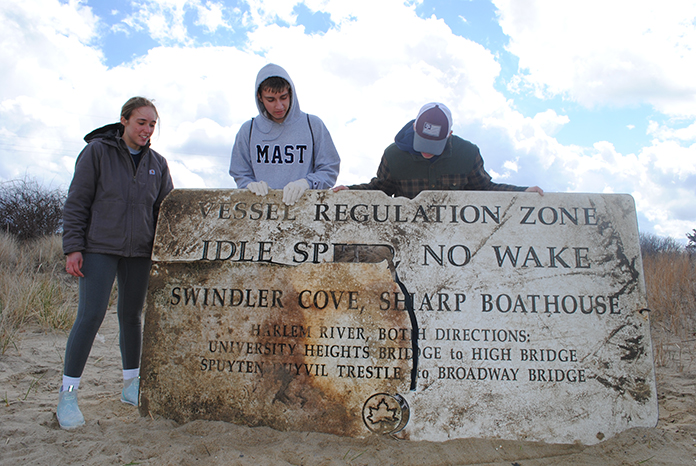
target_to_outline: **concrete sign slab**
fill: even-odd
[[[355,399],[345,399],[345,412],[407,413],[381,430],[363,420],[343,433],[347,435],[367,435],[371,431],[387,432],[402,438],[436,441],[472,437],[594,443],[629,428],[654,426],[658,418],[652,350],[634,203],[629,195],[486,192],[424,192],[415,199],[389,198],[380,192],[346,191],[335,193],[309,190],[295,206],[284,206],[279,190],[260,198],[244,190],[174,190],[162,205],[153,254],[165,279],[156,279],[147,313],[143,359],[143,399],[162,373],[150,365],[148,354],[162,351],[158,339],[193,325],[190,316],[166,329],[154,321],[172,312],[172,290],[180,275],[188,277],[189,286],[205,287],[210,272],[227,290],[272,290],[273,270],[289,271],[299,282],[278,286],[277,290],[335,290],[358,290],[369,305],[365,307],[376,325],[360,324],[349,310],[334,310],[328,320],[347,314],[352,320],[345,327],[363,327],[366,341],[377,340],[364,366],[399,366],[402,384],[379,382]],[[391,278],[380,277],[377,287],[351,281],[355,288],[342,284],[344,271],[355,265],[378,267]],[[326,266],[336,267],[329,283],[302,286],[307,275]],[[229,420],[295,429],[299,427],[234,414]],[[202,359],[210,337],[190,337],[199,340],[196,356]],[[198,324],[200,333],[220,331],[220,323]],[[189,410],[185,415],[169,405],[172,418],[189,419],[197,415]],[[235,396],[228,403],[237,406],[260,398]],[[367,394],[378,395],[371,412],[365,405]],[[341,391],[347,387],[332,373],[328,377]],[[188,378],[200,378],[205,371],[199,365]],[[248,317],[259,326],[271,316]],[[280,324],[285,316],[279,312],[269,312]],[[258,277],[255,285],[243,281],[244,276]],[[199,308],[181,314],[204,315]],[[337,358],[332,369],[347,362]],[[221,315],[235,310],[221,307]],[[211,418],[205,409],[199,417]]]

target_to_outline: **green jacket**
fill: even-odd
[[[397,142],[388,146],[384,153],[376,175],[369,183],[350,186],[349,189],[380,190],[391,196],[404,196],[412,199],[424,190],[466,190],[523,191],[527,188],[507,184],[493,183],[489,174],[485,171],[483,161],[477,146],[456,136],[451,136],[443,153],[436,158],[429,160],[412,150],[403,150],[409,146],[404,145],[402,135],[412,123],[408,123],[397,136]]]

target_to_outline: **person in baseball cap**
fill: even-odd
[[[492,182],[491,176],[484,170],[484,163],[477,146],[453,134],[453,122],[451,112],[447,106],[438,102],[431,102],[422,106],[416,118],[405,125],[395,137],[394,141],[384,152],[376,176],[368,183],[349,186],[339,186],[332,188],[334,192],[347,189],[370,190],[380,190],[390,196],[403,196],[412,199],[425,190],[438,190],[519,191],[536,192],[543,195],[543,190],[537,186],[525,187]]]
[[[444,104],[433,102],[425,105],[421,108],[414,123],[413,148],[422,154],[435,155],[440,155],[444,150],[449,137],[452,133],[452,119],[450,110]]]

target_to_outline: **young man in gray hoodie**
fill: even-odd
[[[269,189],[283,189],[283,203],[292,204],[298,201],[306,189],[328,189],[334,185],[339,172],[340,160],[328,130],[319,118],[301,111],[294,85],[287,72],[278,65],[268,64],[258,72],[255,87],[255,98],[260,115],[244,123],[238,132],[232,151],[229,173],[234,178],[238,188],[246,188],[261,196],[267,195]]]

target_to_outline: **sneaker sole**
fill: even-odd
[[[59,426],[62,428],[60,429],[69,430],[81,427],[85,425],[85,423],[84,421],[80,424],[72,426],[66,426],[60,423],[60,420],[59,422]]]

